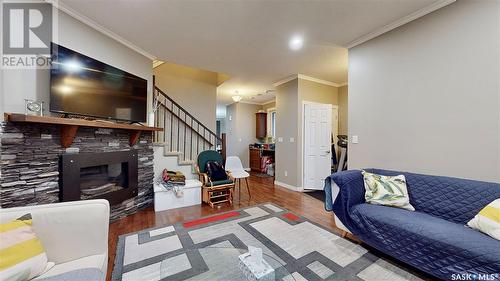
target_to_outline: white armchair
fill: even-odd
[[[99,268],[103,274],[102,281],[106,277],[108,257],[108,237],[110,208],[107,200],[91,200],[59,203],[33,206],[0,209],[0,223],[8,222],[28,213],[31,213],[33,220],[33,228],[44,246],[49,262],[54,262],[55,266],[35,279],[53,276],[79,269],[88,268]]]

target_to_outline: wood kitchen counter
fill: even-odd
[[[249,152],[250,158],[249,156],[250,168],[251,170],[257,172],[261,172],[261,167],[262,157],[267,156],[272,156],[274,162],[275,150],[259,148],[258,148],[249,147]]]

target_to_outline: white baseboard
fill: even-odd
[[[303,191],[303,188],[301,187],[299,187],[287,184],[282,182],[276,181],[274,181],[274,184],[294,191],[301,192]]]

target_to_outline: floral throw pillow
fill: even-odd
[[[416,209],[410,204],[405,175],[390,176],[387,176],[375,174],[364,171],[362,171],[365,189],[365,199],[367,203],[401,208],[408,210],[413,211]]]

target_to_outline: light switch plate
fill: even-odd
[[[278,137],[278,142],[283,142],[283,137]]]
[[[295,141],[294,137],[290,137],[290,140],[289,138],[290,143],[294,143]]]
[[[352,143],[354,144],[358,144],[359,142],[359,140],[358,135],[353,135],[352,138]]]

